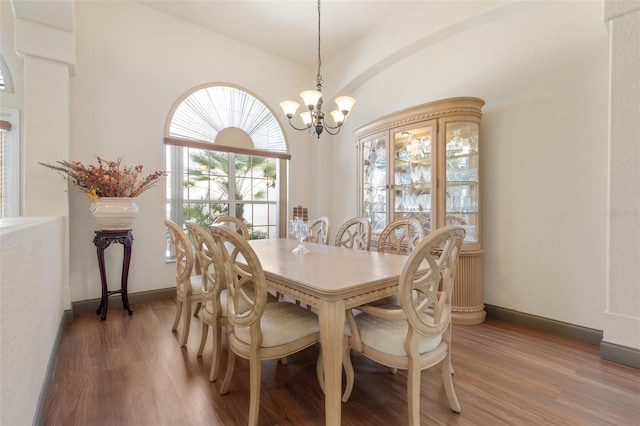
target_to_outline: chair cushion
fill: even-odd
[[[202,281],[202,276],[200,275],[193,275],[191,276],[190,277],[190,282],[192,291],[191,292],[192,295],[200,295],[201,293]],[[184,293],[184,284],[180,282],[178,289],[176,290],[180,292],[180,293]]]
[[[192,295],[200,295],[202,292],[202,276],[200,275],[194,275],[190,277],[190,279],[192,290]]]
[[[221,314],[222,318],[227,316],[227,291],[226,289],[221,291],[220,296]],[[209,312],[213,312],[213,301],[211,300],[207,300],[205,307],[206,311]]]
[[[295,341],[311,334],[319,332],[319,323],[318,318],[313,312],[288,302],[267,303],[261,319],[261,327],[263,339],[262,346],[268,347],[280,346]],[[248,344],[250,343],[250,336],[249,327],[235,327],[234,332],[239,339]]]
[[[408,322],[403,320],[397,321],[385,320],[366,313],[360,313],[354,317],[360,334],[361,340],[365,345],[382,352],[394,355],[403,356],[407,356],[405,349],[405,342],[408,331]],[[438,346],[442,339],[441,335],[434,337],[430,337],[420,336],[419,346],[419,352],[424,353],[433,350]]]

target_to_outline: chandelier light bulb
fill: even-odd
[[[300,93],[300,97],[303,99],[305,105],[311,110],[315,108],[318,102],[322,95],[320,91],[314,90],[308,90]]]
[[[309,126],[312,122],[312,120],[311,113],[308,111],[306,111],[300,114],[300,115],[302,119],[305,126]]]
[[[330,112],[330,113],[334,121],[337,125],[341,125],[343,122],[345,118],[345,114],[340,110],[334,110]]]
[[[292,101],[284,101],[279,104],[288,118],[292,118],[295,114],[300,105],[298,102]]]
[[[345,115],[350,111],[352,107],[356,102],[357,101],[353,98],[348,96],[341,96],[335,99],[335,101],[338,106],[338,109],[343,112],[346,111]]]

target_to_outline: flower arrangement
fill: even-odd
[[[86,166],[80,162],[57,161],[57,165],[38,163],[58,172],[76,187],[87,194],[87,198],[97,199],[103,197],[134,198],[157,184],[160,178],[168,174],[164,171],[156,171],[143,178],[142,173],[143,165],[131,166],[122,166],[122,158],[115,161],[108,160],[96,156],[98,164]]]

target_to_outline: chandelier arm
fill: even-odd
[[[338,124],[336,126],[332,126],[327,123],[325,119],[324,126],[326,129],[330,129],[334,130],[336,129],[340,129],[344,123]]]
[[[331,135],[337,135],[340,131],[342,126],[332,127],[329,126],[325,123],[324,127],[326,132]],[[333,132],[332,133],[331,129],[337,129],[337,131]]]
[[[290,126],[296,130],[301,131],[303,131],[309,129],[311,126],[312,128],[311,124],[306,125],[306,127],[300,128],[296,127],[292,122],[291,118],[289,118],[289,122]]]

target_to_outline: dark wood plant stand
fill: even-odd
[[[95,231],[96,236],[93,241],[97,248],[97,255],[102,287],[101,301],[95,315],[101,315],[101,320],[106,320],[108,305],[108,297],[114,294],[121,294],[123,308],[127,310],[130,316],[133,312],[129,307],[127,291],[128,272],[129,270],[133,238],[131,229],[126,230],[104,231]],[[113,291],[108,290],[108,286],[104,261],[104,251],[111,243],[119,243],[123,245],[124,249],[121,282],[121,288]]]

